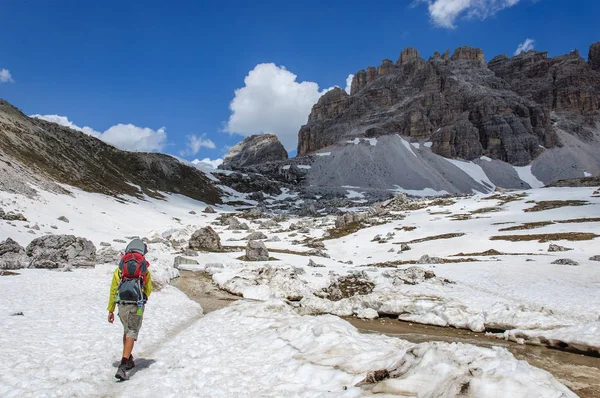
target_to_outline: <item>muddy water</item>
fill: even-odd
[[[517,359],[526,361],[533,366],[546,370],[582,398],[600,398],[600,358],[583,355],[539,346],[521,345],[515,343],[488,337],[483,334],[460,329],[447,328],[409,323],[388,318],[382,318],[374,320],[365,320],[348,317],[344,319],[352,324],[362,333],[376,333],[401,338],[416,343],[432,341],[457,342],[466,343],[484,347],[498,346],[507,348]],[[173,285],[178,288],[203,307],[205,313],[223,308],[239,298],[215,287],[211,282],[210,276],[198,272],[180,271],[180,277],[172,281]]]

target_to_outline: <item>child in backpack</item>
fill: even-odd
[[[148,250],[147,246],[141,239],[134,239],[127,246],[119,264],[113,275],[110,291],[108,307],[108,323],[114,323],[114,309],[119,303],[119,310],[118,315],[124,328],[123,341],[123,355],[115,377],[121,381],[128,380],[126,371],[132,369],[135,365],[132,353],[134,345],[141,327],[145,305],[152,291],[152,284],[151,275],[148,269],[150,265],[144,257]]]

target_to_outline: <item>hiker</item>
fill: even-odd
[[[119,265],[113,274],[108,305],[108,323],[114,323],[114,307],[119,303],[119,310],[118,315],[124,327],[123,342],[123,351],[122,358],[115,377],[121,381],[128,380],[126,371],[132,369],[135,365],[132,351],[141,326],[145,304],[152,291],[152,284],[151,275],[148,269],[150,265],[144,257],[148,250],[147,246],[141,239],[134,239],[127,246],[121,258]]]

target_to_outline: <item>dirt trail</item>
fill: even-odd
[[[343,318],[352,324],[362,333],[376,333],[404,339],[416,343],[432,341],[457,342],[466,343],[484,347],[500,346],[509,350],[517,359],[526,361],[533,366],[546,370],[582,398],[595,398],[600,397],[600,358],[538,346],[522,345],[489,337],[482,333],[478,333],[466,330],[410,323],[388,318],[382,318],[374,320],[364,320],[351,317]],[[180,277],[172,281],[173,285],[188,295],[193,300],[200,303],[206,313],[226,307],[232,302],[241,298],[218,289],[211,282],[210,276],[202,273],[180,270]]]

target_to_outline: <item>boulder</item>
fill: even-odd
[[[401,249],[399,250],[403,251],[407,251],[412,249],[411,248],[408,244],[404,243],[401,244]]]
[[[206,207],[203,211],[203,213],[212,214],[216,213],[216,212],[213,207],[209,205],[209,206]]]
[[[600,261],[600,255],[596,255],[591,257],[588,259],[591,261]]]
[[[405,284],[414,285],[422,283],[427,280],[435,278],[436,276],[434,272],[430,270],[426,270],[421,267],[414,266],[404,269],[400,269],[388,271],[381,274],[385,277],[392,278],[395,285],[401,284]]]
[[[197,260],[191,259],[181,256],[176,256],[174,260],[174,268],[179,269],[179,266],[183,264],[184,265],[195,265],[199,264]]]
[[[96,249],[93,243],[85,238],[77,237],[73,235],[47,235],[35,239],[27,246],[26,253],[29,263],[29,267],[34,268],[52,268],[75,267],[93,267],[96,263]]]
[[[0,269],[4,270],[9,269],[18,269],[23,267],[25,259],[25,249],[16,242],[10,238],[7,238],[6,240],[0,243]]]
[[[573,250],[574,249],[565,247],[555,244],[550,244],[548,250],[548,252],[561,252]]]
[[[246,250],[245,260],[250,261],[265,261],[269,260],[269,253],[266,247],[262,241],[251,240],[247,243]]]
[[[61,216],[56,219],[58,220],[66,223],[70,223],[69,222],[68,218],[64,216]]]
[[[249,230],[249,226],[245,223],[240,222],[236,217],[228,217],[224,223],[230,227],[226,228],[229,230]]]
[[[362,271],[339,277],[331,283],[328,287],[323,289],[323,291],[317,294],[332,301],[337,301],[357,295],[365,295],[370,293],[374,290],[375,285],[364,271]]]
[[[260,232],[254,232],[250,234],[244,239],[249,240],[260,240],[269,238],[264,234],[265,233]]]
[[[206,251],[223,251],[219,235],[209,226],[207,226],[198,230],[194,232],[189,240],[188,245],[189,249],[195,250]]]
[[[309,261],[307,265],[309,267],[325,267],[324,265],[315,263],[312,259],[309,259]]]
[[[288,159],[288,153],[278,139],[276,135],[272,134],[262,134],[260,135],[253,135],[246,138],[242,141],[231,148],[228,154],[223,158],[223,164],[218,167],[227,170],[234,170],[265,163],[271,161],[279,161]]]
[[[350,225],[354,224],[359,223],[365,220],[366,215],[361,213],[346,213],[341,215],[336,218],[335,224],[335,228],[340,229],[346,229]]]
[[[419,264],[438,264],[443,262],[443,260],[441,258],[437,257],[430,257],[429,255],[425,254],[416,262]]]
[[[552,262],[551,264],[562,265],[568,265],[575,266],[579,265],[579,263],[571,259],[565,258],[561,258],[563,259],[558,259]]]
[[[97,251],[96,256],[96,262],[99,264],[109,263],[118,264],[120,260],[121,256],[121,251],[116,250],[109,246],[103,246]]]

